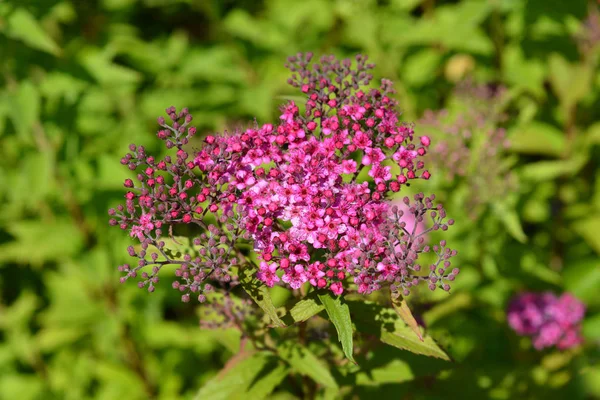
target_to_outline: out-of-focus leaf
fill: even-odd
[[[573,224],[573,228],[579,235],[583,237],[586,241],[596,252],[600,254],[600,235],[598,232],[598,228],[600,225],[600,215],[594,215],[587,218],[578,221]]]
[[[549,65],[550,81],[555,92],[559,98],[562,105],[564,114],[570,112],[571,107],[581,100],[591,89],[592,71],[586,64],[571,64],[561,55],[554,53],[549,57]],[[563,117],[567,118],[567,114]]]
[[[586,140],[587,140],[589,144],[600,144],[600,122],[599,122],[592,124],[588,129],[586,133]]]
[[[595,305],[600,304],[600,298],[598,295],[598,288],[600,288],[600,260],[597,258],[588,258],[568,263],[565,267],[563,272],[564,280],[564,286],[566,290],[572,293],[579,299],[590,305]]]
[[[577,173],[584,166],[587,161],[587,156],[582,154],[576,154],[572,159],[565,160],[541,161],[527,164],[520,169],[522,177],[528,180],[540,182],[556,179],[561,176],[572,176]]]
[[[546,69],[543,63],[535,59],[525,59],[522,48],[516,45],[508,45],[503,52],[503,67],[504,79],[515,87],[524,89],[532,93],[538,98],[543,98],[546,94],[543,86],[546,73]],[[538,143],[538,144],[547,145],[544,143]]]
[[[83,235],[72,221],[60,219],[62,220],[56,220],[51,223],[46,223],[41,221],[27,220],[16,222],[6,229],[14,236],[14,240],[4,244],[0,245],[0,262],[30,263],[38,266],[47,261],[57,261],[75,254],[81,247],[83,243]],[[66,242],[65,238],[70,238]]]
[[[413,9],[423,1],[421,0],[393,0],[389,3],[391,7],[399,10],[411,10]]]
[[[274,326],[279,327],[286,327],[285,323],[281,320],[273,303],[267,286],[256,278],[256,268],[246,268],[241,269],[239,274],[240,276],[240,283],[246,292],[269,317]]]
[[[182,61],[180,68],[180,73],[190,79],[196,79],[211,82],[221,82],[244,83],[246,79],[246,75],[240,65],[236,61],[236,55],[234,51],[224,47],[218,47],[204,50],[192,50]]]
[[[87,86],[86,82],[68,74],[61,72],[55,71],[48,74],[44,79],[40,85],[40,93],[49,100],[55,103],[62,99],[69,105],[75,104],[80,95]],[[59,104],[52,104],[56,107]]]
[[[79,58],[81,63],[87,70],[100,84],[108,86],[117,87],[120,85],[132,85],[138,83],[142,78],[140,74],[136,71],[120,65],[113,63],[107,55],[98,50],[90,48],[86,48],[86,50],[80,53]]]
[[[411,45],[441,45],[445,48],[452,50],[478,54],[490,54],[493,50],[493,44],[491,40],[478,25],[489,15],[493,8],[492,3],[486,2],[463,2],[455,4],[437,7],[431,19],[420,19],[416,21],[408,22],[406,28],[396,24],[396,20],[388,19],[389,25],[382,28],[382,35],[385,39],[400,46],[407,47]],[[400,29],[393,29],[394,25],[400,26]],[[360,28],[355,34],[360,34]],[[360,21],[360,14],[357,19]]]
[[[26,292],[21,293],[17,300],[7,308],[3,309],[3,311],[0,315],[0,328],[5,330],[25,327],[39,305],[39,301],[33,292],[26,291]]]
[[[428,326],[445,317],[461,311],[466,308],[472,305],[473,301],[472,297],[470,294],[463,292],[459,292],[454,294],[448,299],[443,302],[441,302],[423,314],[423,318],[427,325]],[[461,276],[462,278],[462,271]]]
[[[20,85],[16,94],[16,105],[18,109],[18,112],[9,114],[13,117],[13,122],[19,133],[28,139],[33,137],[32,132],[33,125],[39,120],[40,114],[40,105],[41,101],[38,89],[29,81],[23,81]]]
[[[517,152],[527,154],[538,154],[558,157],[565,151],[566,141],[564,134],[558,129],[548,124],[540,122],[532,122],[523,126],[519,126],[511,130],[509,137],[511,149]]]
[[[62,346],[68,345],[74,342],[78,339],[85,333],[82,329],[72,328],[52,327],[54,328],[43,329],[37,334],[35,338],[37,346],[41,352],[51,352],[56,351],[56,349]]]
[[[286,36],[280,31],[276,25],[260,20],[255,19],[248,13],[244,10],[240,9],[233,9],[227,16],[223,22],[225,29],[233,35],[247,40],[255,45],[268,49],[276,49],[281,48],[286,45]]]
[[[278,352],[281,358],[287,362],[291,366],[294,371],[311,378],[316,382],[327,387],[337,387],[337,384],[326,365],[325,365],[307,348],[299,343],[293,343],[288,341],[278,346]]]
[[[341,296],[334,297],[329,291],[318,295],[319,299],[324,306],[330,320],[335,326],[338,336],[338,340],[341,342],[344,353],[349,360],[356,364],[356,362],[353,357],[353,332],[352,323],[348,306],[344,301],[343,303]]]
[[[7,35],[15,39],[21,40],[31,47],[54,55],[58,55],[62,52],[59,47],[49,35],[43,29],[38,23],[35,17],[28,11],[22,8],[18,8],[9,15],[7,23]]]
[[[43,381],[37,376],[30,374],[22,374],[4,373],[0,379],[0,398],[9,399],[14,399],[33,400],[41,397],[44,389]]]
[[[94,371],[100,386],[97,396],[100,398],[106,399],[112,396],[117,396],[127,398],[142,398],[145,392],[143,382],[139,375],[125,365],[120,363],[105,361],[99,361],[94,366]]]
[[[240,399],[254,399],[259,400],[264,399],[268,399],[271,394],[289,373],[289,367],[282,365],[277,365],[275,368],[270,370],[266,375],[262,376],[256,381],[252,385],[247,391],[247,392],[239,396]]]
[[[593,397],[597,397],[600,396],[600,366],[594,365],[586,368],[582,370],[582,380],[585,387],[587,393]]]
[[[439,67],[442,55],[437,49],[424,49],[409,57],[406,61],[403,67],[402,77],[404,81],[414,86],[419,86],[432,81],[436,75],[436,71]]]
[[[365,302],[351,302],[354,318],[358,331],[362,333],[370,333],[376,335],[382,342],[392,346],[418,354],[439,358],[445,360],[450,361],[450,357],[444,352],[430,336],[425,335],[422,342],[413,332],[398,316],[394,310],[385,308],[376,304]]]
[[[238,397],[243,398],[243,394],[248,390],[252,383],[259,375],[265,366],[273,359],[270,355],[264,353],[248,352],[234,360],[234,363],[228,363],[223,370],[200,389],[195,398],[197,400],[211,399],[216,400],[227,400]]]
[[[397,359],[391,361],[387,364],[380,367],[373,368],[367,371],[362,371],[357,374],[356,381],[358,385],[369,385],[376,386],[388,383],[399,383],[409,381],[414,379],[415,375],[411,369],[409,364],[402,360]]]
[[[527,237],[524,232],[521,225],[519,218],[515,210],[510,208],[505,205],[501,203],[493,203],[493,209],[494,213],[497,217],[504,225],[511,236],[523,244],[527,241]]]
[[[395,299],[392,295],[391,303],[394,310],[397,314],[408,326],[416,335],[423,342],[423,337],[420,328],[411,311],[405,299],[401,295]]]
[[[584,336],[590,340],[595,341],[600,340],[600,313],[595,315],[586,317],[583,322],[582,327],[582,332]]]

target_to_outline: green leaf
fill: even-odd
[[[246,392],[256,378],[273,357],[264,353],[255,353],[240,353],[232,358],[228,362],[221,372],[202,387],[196,395],[195,400],[202,400],[207,399],[216,400],[228,400],[234,398]]]
[[[336,382],[329,370],[328,367],[307,348],[296,342],[287,341],[278,346],[278,352],[281,358],[288,363],[294,371],[311,378],[316,382],[326,387],[338,387]]]
[[[40,117],[40,107],[41,101],[38,89],[28,79],[19,85],[15,98],[15,102],[18,112],[13,114],[12,112],[13,122],[20,135],[29,138],[32,134],[31,130]]]
[[[382,342],[392,346],[418,354],[434,357],[449,361],[452,359],[444,352],[430,336],[425,335],[422,341],[416,336],[411,328],[407,326],[398,316],[394,310],[385,308],[377,304],[366,302],[354,302],[353,300],[352,305],[354,320],[357,326],[357,330],[362,333],[368,333],[376,335]]]
[[[79,54],[79,59],[81,63],[87,70],[100,84],[108,86],[119,87],[123,85],[127,85],[134,84],[140,81],[142,77],[138,71],[113,63],[108,55],[96,49],[87,48]]]
[[[565,160],[541,161],[528,164],[521,168],[521,174],[524,179],[538,182],[552,180],[562,176],[573,176],[584,166],[587,160],[587,156],[582,154],[575,154],[572,159]]]
[[[44,383],[41,377],[33,375],[27,374],[3,373],[0,379],[0,398],[7,399],[17,399],[30,400],[41,398],[44,391]]]
[[[446,300],[437,304],[432,308],[423,314],[423,318],[427,326],[431,326],[437,321],[447,317],[455,313],[463,311],[462,309],[470,307],[473,302],[472,296],[468,293],[464,292],[459,292],[452,295]]]
[[[47,223],[42,221],[32,220],[24,220],[17,222],[6,228],[15,239],[0,245],[0,263],[10,261],[24,264],[28,263],[39,266],[48,261],[59,261],[65,258],[76,254],[83,244],[83,236],[72,221],[62,219]]]
[[[597,123],[592,124],[587,130],[585,134],[586,140],[590,145],[595,144],[600,144],[600,122],[595,122]]]
[[[514,209],[510,209],[503,204],[499,203],[493,203],[493,209],[494,213],[500,220],[504,225],[511,236],[523,244],[527,241],[527,237],[524,232],[521,225],[518,215]]]
[[[63,327],[54,327],[41,330],[35,337],[37,348],[42,352],[54,352],[60,347],[70,345],[86,333],[84,330],[70,327],[65,328]]]
[[[590,305],[595,305],[600,304],[600,298],[597,294],[600,287],[600,260],[596,257],[576,261],[572,263],[568,263],[563,272],[564,282],[564,286],[566,290],[572,293],[579,299]]]
[[[577,64],[571,64],[561,55],[554,53],[549,58],[549,75],[552,86],[560,101],[563,114],[563,118],[567,119],[572,107],[581,100],[591,91],[593,86],[591,84],[593,75],[593,71],[588,65],[583,63]]]
[[[417,336],[423,342],[423,337],[419,326],[405,300],[401,295],[395,298],[392,294],[392,306],[394,310],[397,314],[411,329]]]
[[[564,133],[552,125],[536,121],[524,125],[513,128],[509,134],[510,146],[513,151],[526,154],[538,154],[558,157],[564,152],[566,144],[566,139]]]
[[[272,322],[277,327],[285,327],[286,325],[280,318],[274,305],[271,298],[268,287],[254,276],[258,269],[245,267],[246,268],[241,268],[239,273],[241,285],[248,294],[264,312],[268,315]]]
[[[59,55],[61,51],[59,47],[47,33],[42,28],[38,23],[33,15],[26,10],[21,8],[19,8],[9,15],[8,20],[8,26],[7,35],[12,38],[23,41],[28,45],[33,48],[47,52],[54,55]]]
[[[582,332],[584,336],[590,340],[595,341],[600,340],[600,313],[590,317],[585,318],[582,325]]]
[[[398,383],[410,381],[415,378],[415,374],[410,364],[403,360],[395,359],[382,366],[377,365],[375,368],[367,369],[356,374],[356,385],[362,385],[377,386],[389,383]]]
[[[434,79],[436,75],[436,71],[439,67],[442,55],[438,50],[427,48],[409,57],[404,64],[402,77],[404,81],[414,86],[420,86]]]
[[[334,297],[330,292],[318,295],[319,299],[324,306],[330,320],[335,326],[338,336],[338,340],[341,342],[344,353],[349,360],[356,364],[356,362],[353,357],[353,336],[352,323],[348,306],[347,304],[343,302],[341,296]]]
[[[315,298],[308,297],[303,299],[296,303],[290,311],[290,313],[295,323],[305,321],[324,310],[326,308],[321,304],[319,304]]]
[[[583,237],[586,241],[596,252],[600,254],[600,234],[598,234],[598,228],[600,225],[600,214],[599,214],[578,221],[573,224],[573,227],[576,232]]]
[[[543,98],[546,94],[543,84],[546,76],[546,68],[543,61],[532,58],[525,58],[521,45],[508,44],[503,52],[503,73],[505,81],[509,83],[515,88],[525,89],[533,94],[538,98]]]
[[[281,382],[289,373],[289,367],[282,365],[277,365],[274,369],[270,370],[267,374],[261,377],[239,398],[244,399],[254,399],[259,400],[268,398],[269,396]]]

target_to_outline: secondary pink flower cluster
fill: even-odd
[[[585,313],[585,306],[571,294],[566,293],[557,298],[553,293],[547,292],[543,293],[525,293],[518,296],[511,301],[508,310],[508,323],[517,334],[532,337],[534,347],[539,350],[549,347],[555,346],[560,349],[567,349],[578,345],[583,341],[580,332],[580,323]]]
[[[386,284],[406,295],[418,283],[425,282],[432,291],[438,287],[447,290],[459,271],[451,268],[450,258],[457,253],[446,247],[445,240],[433,246],[426,245],[424,236],[433,230],[446,230],[454,221],[444,222],[446,215],[441,205],[433,205],[434,196],[415,195],[413,202],[404,197],[405,212],[389,205],[389,196],[414,180],[431,178],[422,160],[431,142],[427,136],[416,137],[412,126],[399,122],[390,81],[383,80],[379,89],[362,89],[372,78],[368,71],[374,67],[362,56],[357,56],[355,65],[349,60],[338,61],[332,55],[311,66],[311,54],[301,54],[289,58],[287,66],[293,72],[289,82],[307,97],[303,110],[292,101],[282,106],[279,124],[265,124],[233,133],[206,136],[201,147],[191,155],[184,148],[196,130],[188,125],[192,119],[186,109],[179,113],[172,107],[167,110],[172,126],[159,117],[160,130],[157,135],[177,154],[159,161],[147,155],[142,147],[131,146],[132,152],[121,161],[133,170],[139,170],[137,190],[128,192],[126,205],[110,211],[113,225],[119,225],[142,242],[143,254],[131,249],[129,253],[141,259],[137,267],[121,266],[126,278],[136,276],[139,269],[154,264],[153,274],[147,274],[140,286],[154,285],[159,268],[170,261],[160,240],[162,226],[181,223],[198,225],[207,234],[194,240],[199,254],[187,254],[177,272],[184,279],[173,286],[187,294],[201,293],[207,280],[231,278],[229,265],[242,262],[241,268],[251,268],[236,245],[239,240],[250,239],[261,260],[255,276],[268,286],[284,283],[295,289],[307,282],[318,289],[327,288],[339,296],[352,283],[359,293],[370,293]],[[417,261],[422,252],[435,252],[436,261],[423,271]],[[145,251],[151,243],[159,248],[161,254],[153,253],[151,261],[146,259]],[[405,211],[410,213],[415,225],[407,230]],[[134,189],[133,181],[127,180],[124,186]],[[430,227],[418,230],[426,221]]]

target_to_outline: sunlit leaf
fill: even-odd
[[[286,327],[285,323],[281,320],[273,303],[267,286],[256,278],[256,268],[249,268],[241,268],[240,273],[240,283],[246,292],[266,314],[271,320],[274,326],[279,327]]]
[[[337,384],[326,365],[307,348],[296,342],[293,343],[288,341],[278,346],[278,350],[279,356],[289,364],[293,370],[312,379],[316,382],[327,387],[337,387]]]
[[[313,297],[308,297],[299,301],[294,305],[290,311],[290,313],[295,323],[305,321],[324,310],[326,308],[321,304]]]
[[[59,47],[51,37],[45,32],[36,19],[30,12],[22,8],[19,8],[10,14],[8,21],[8,27],[7,34],[11,37],[15,39],[21,40],[31,47],[55,55],[59,55],[61,51]]]
[[[493,210],[495,214],[505,226],[509,234],[518,241],[523,243],[527,241],[527,237],[524,232],[519,219],[518,215],[514,209],[509,209],[506,205],[499,203],[493,203]]]
[[[273,360],[272,356],[264,353],[249,352],[238,354],[237,358],[228,363],[223,370],[200,389],[196,395],[195,400],[211,399],[216,400],[228,400],[235,397],[243,395],[263,369],[269,362]]]
[[[512,129],[509,136],[511,149],[516,152],[528,154],[539,154],[559,157],[565,151],[566,139],[564,133],[557,128],[549,124],[538,122],[532,122],[523,126],[518,126]]]
[[[334,324],[338,335],[338,340],[341,342],[344,353],[348,359],[354,363],[356,363],[353,357],[353,332],[352,323],[348,306],[342,299],[341,296],[334,296],[329,292],[318,295],[319,299],[325,308],[330,321]]]
[[[600,236],[598,233],[598,228],[600,225],[600,215],[594,215],[578,221],[573,224],[573,227],[576,232],[583,237],[586,241],[596,252],[600,254]]]
[[[381,342],[405,350],[418,354],[439,358],[450,362],[450,358],[429,335],[425,335],[422,341],[417,337],[411,328],[407,326],[398,316],[394,310],[385,308],[376,304],[365,302],[351,302],[353,316],[359,332],[373,334],[377,336]]]
[[[408,326],[422,342],[423,338],[420,328],[411,311],[405,299],[401,295],[397,297],[392,296],[392,306],[394,310],[397,314]]]

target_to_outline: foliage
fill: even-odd
[[[524,398],[599,397],[600,302],[595,294],[600,283],[600,243],[596,232],[600,215],[600,152],[598,47],[600,27],[595,2],[395,0],[286,1],[106,0],[91,2],[65,0],[0,2],[0,81],[0,345],[0,398],[133,398],[367,398],[373,394],[388,398]],[[147,140],[165,106],[190,107],[200,134],[242,127],[255,117],[260,124],[278,117],[277,105],[294,96],[284,83],[287,73],[281,60],[299,51],[348,56],[364,52],[377,65],[375,81],[382,77],[393,79],[404,121],[416,120],[415,134],[431,134],[432,146],[451,139],[448,129],[470,123],[471,139],[452,143],[469,149],[464,173],[446,177],[443,159],[425,186],[418,181],[401,195],[434,191],[456,223],[447,233],[462,271],[450,293],[417,290],[406,298],[425,341],[421,341],[394,310],[389,294],[373,294],[367,303],[352,296],[322,299],[318,290],[300,299],[277,287],[269,289],[270,312],[288,327],[270,328],[262,310],[254,310],[239,287],[230,298],[211,298],[211,310],[232,310],[243,317],[222,321],[202,306],[183,304],[166,279],[150,294],[120,283],[116,266],[127,261],[123,250],[134,241],[107,226],[105,210],[123,201],[122,180],[133,177],[117,163],[131,142],[146,143],[149,152],[161,153],[158,141]],[[570,292],[586,304],[583,347],[566,351],[536,351],[529,339],[516,337],[506,322],[506,308],[512,296],[522,291]],[[484,100],[498,114],[477,125],[481,94],[461,89],[466,78],[495,94]],[[489,132],[505,129],[507,146],[489,154]],[[187,245],[176,237],[189,235],[183,227],[168,246],[174,252]],[[240,337],[245,323],[259,328],[253,337]],[[443,126],[429,125],[428,110],[445,110],[445,114],[432,113]],[[355,363],[344,359],[351,341]],[[199,330],[199,318],[211,326]]]

